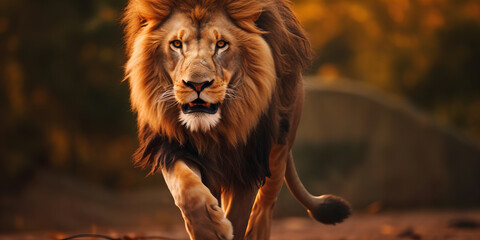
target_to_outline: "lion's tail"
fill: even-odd
[[[320,222],[326,224],[333,224],[340,223],[351,214],[351,208],[348,202],[341,198],[333,195],[328,195],[314,196],[309,193],[304,186],[298,176],[293,159],[292,153],[290,153],[288,158],[286,170],[285,181],[290,191],[295,197],[307,210],[311,217]]]

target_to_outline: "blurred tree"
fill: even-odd
[[[129,157],[134,150],[135,142],[135,125],[133,116],[129,110],[128,97],[128,86],[120,84],[123,77],[122,66],[125,60],[122,43],[122,35],[119,18],[126,1],[105,0],[59,1],[49,0],[45,1],[19,0],[17,1],[0,1],[0,27],[1,57],[0,64],[2,72],[0,133],[2,137],[0,154],[2,173],[2,187],[15,188],[20,179],[26,179],[36,168],[43,167],[59,169],[94,180],[99,180],[116,186],[128,181],[129,176],[122,176],[121,167],[130,167]]]
[[[76,175],[114,187],[131,186],[145,172],[125,170],[131,169],[130,156],[136,146],[134,115],[129,111],[127,83],[122,85],[124,57],[120,19],[126,0],[74,0],[68,1],[0,0],[0,147],[1,189],[16,188],[39,168],[54,169]],[[403,96],[447,123],[461,128],[480,139],[480,2],[476,0],[363,0],[295,0],[294,10],[310,35],[317,57],[308,73],[332,81],[341,78],[354,79],[372,84],[392,93]]]
[[[370,0],[361,1],[346,0],[296,0],[294,7],[295,12],[311,36],[313,47],[317,55],[309,74],[316,74],[329,81],[341,78],[353,79],[369,83],[389,92],[403,96],[421,108],[431,113],[446,124],[454,125],[480,140],[480,67],[480,2],[476,0],[455,1],[451,0]]]

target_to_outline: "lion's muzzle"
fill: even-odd
[[[218,103],[214,104],[209,102],[207,102],[200,98],[200,93],[205,89],[213,85],[214,80],[201,82],[189,81],[182,80],[183,84],[189,88],[193,89],[197,94],[198,98],[193,101],[188,103],[189,104],[183,104],[181,108],[183,112],[183,113],[187,114],[194,113],[204,113],[213,114],[217,113],[219,105]]]

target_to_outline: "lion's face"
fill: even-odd
[[[139,126],[147,126],[160,134],[181,141],[189,134],[193,136],[209,136],[217,141],[222,138],[233,144],[244,141],[270,105],[277,81],[274,61],[269,45],[263,37],[263,33],[254,27],[255,15],[261,11],[261,7],[251,12],[252,16],[239,11],[238,2],[234,1],[220,8],[216,5],[209,8],[190,6],[186,3],[177,2],[178,6],[169,8],[165,6],[156,8],[151,2],[138,1],[146,6],[134,5],[127,9],[127,46],[129,50],[129,58],[126,68],[127,77],[130,81],[132,106],[138,114]],[[250,7],[248,4],[239,7]]]
[[[173,93],[179,108],[179,121],[187,128],[193,131],[201,130],[206,132],[220,122],[223,103],[227,95],[227,90],[231,81],[231,73],[235,71],[235,67],[240,65],[236,57],[238,45],[230,29],[234,28],[231,22],[223,15],[217,15],[205,23],[196,23],[184,13],[175,12],[164,24],[162,30],[168,33],[162,43],[162,47],[165,57],[163,64],[173,82]]]

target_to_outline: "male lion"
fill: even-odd
[[[311,216],[323,223],[332,224],[339,223],[350,214],[350,207],[341,198],[329,195],[314,197],[305,190],[296,173],[291,152],[304,98],[301,73],[310,60],[310,44],[286,0],[130,0],[126,9],[124,18],[128,59],[126,66],[126,78],[130,83],[132,108],[137,112],[140,146],[134,156],[136,163],[144,167],[151,167],[153,172],[161,170],[176,204],[180,209],[191,239],[269,239],[273,208],[284,179],[294,195],[308,210]]]

